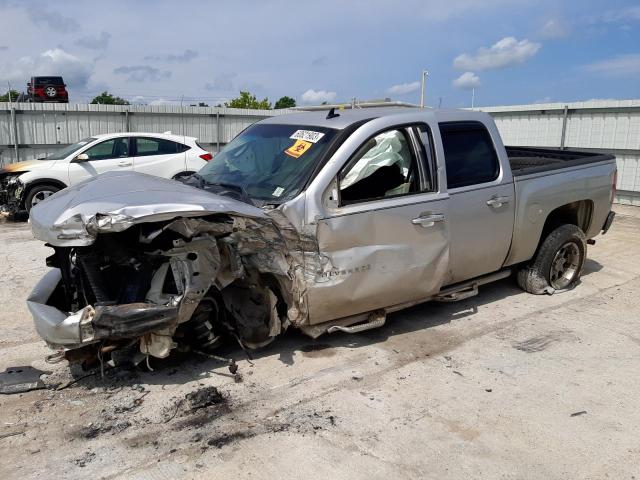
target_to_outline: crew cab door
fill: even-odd
[[[442,140],[449,198],[450,258],[450,271],[447,283],[454,283],[497,271],[502,267],[511,243],[514,220],[514,186],[507,158],[500,159],[497,152],[505,152],[502,144],[495,145],[492,138],[500,138],[493,124],[491,135],[485,124],[477,121],[439,123]]]
[[[174,177],[177,173],[185,171],[185,162],[186,156],[184,152],[189,148],[184,145],[167,139],[148,137],[134,137],[133,141],[135,145],[134,170],[137,172],[168,178]]]
[[[91,146],[77,155],[86,154],[89,158],[86,160],[80,160],[72,159],[68,165],[69,180],[69,184],[73,185],[87,178],[109,171],[123,171],[132,170],[133,164],[133,160],[130,154],[129,137],[118,137],[103,141]]]
[[[306,274],[315,278],[307,293],[310,322],[314,324],[395,305],[421,301],[438,292],[448,266],[448,196],[439,192],[432,150],[431,131],[428,123],[416,122],[379,127],[388,119],[370,121],[369,134],[358,143],[326,190],[323,200],[323,213],[317,221],[317,237],[322,265],[318,270]],[[428,139],[426,147],[420,140],[421,136]]]

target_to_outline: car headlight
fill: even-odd
[[[10,177],[7,182],[7,185],[14,185],[18,183],[19,183],[19,175],[14,175]],[[25,173],[23,172],[22,172],[20,173]]]

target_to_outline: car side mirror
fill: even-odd
[[[84,153],[78,155],[74,158],[74,162],[82,162],[90,160],[88,154]]]

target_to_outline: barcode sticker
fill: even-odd
[[[298,130],[289,138],[299,140],[303,140],[308,142],[315,143],[319,141],[324,135],[324,133],[314,131],[304,130]]]

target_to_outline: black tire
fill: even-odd
[[[182,172],[178,173],[172,177],[172,179],[177,180],[179,179],[188,177],[196,173],[197,172],[188,171],[184,171],[186,172]]]
[[[24,205],[28,213],[38,202],[42,201],[61,189],[57,186],[44,184],[42,185],[37,185],[31,188],[26,195]]]
[[[517,274],[517,283],[524,290],[532,294],[551,294],[569,290],[575,287],[578,283],[586,257],[587,247],[585,235],[579,227],[571,224],[567,224],[559,227],[549,233],[540,246],[532,262],[519,270]]]

